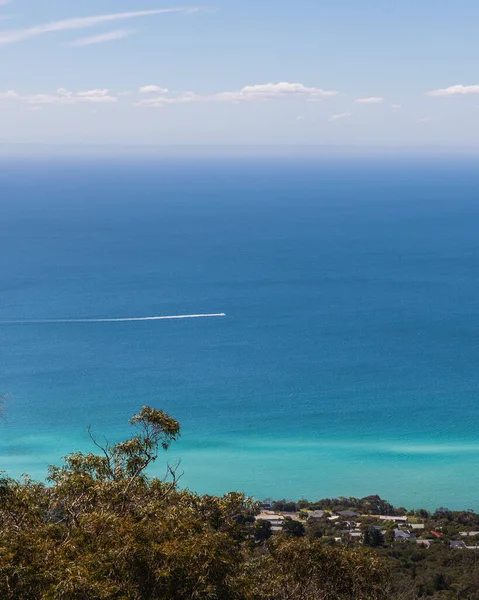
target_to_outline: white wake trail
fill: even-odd
[[[128,322],[151,321],[169,320],[190,319],[213,318],[226,317],[226,313],[212,313],[210,314],[171,315],[165,316],[131,317],[123,318],[107,318],[85,319],[65,319],[43,320],[22,320],[4,321],[0,322],[2,325],[11,324],[18,324],[22,325],[33,324],[57,324],[80,323],[111,323]]]

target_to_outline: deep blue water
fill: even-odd
[[[199,492],[222,493],[236,488],[259,498],[380,494],[397,504],[479,508],[479,164],[454,160],[381,161],[211,160],[23,161],[3,160],[0,164],[0,321],[47,319],[108,318],[226,312],[224,319],[117,323],[0,324],[0,390],[8,394],[4,420],[0,425],[0,467],[15,475],[27,472],[39,478],[68,451],[89,448],[86,425],[114,441],[128,434],[127,418],[145,403],[165,409],[182,422],[183,438],[170,451],[170,460],[182,457],[183,484]]]

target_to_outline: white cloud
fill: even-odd
[[[107,96],[110,90],[106,89],[92,89],[94,90],[82,91],[78,92],[76,96],[83,97]]]
[[[440,96],[445,97],[458,95],[479,94],[479,85],[472,85],[468,86],[460,85],[455,85],[444,89],[433,90],[426,93],[430,96]]]
[[[20,97],[20,99],[25,101],[31,105],[47,104],[64,105],[98,103],[116,103],[119,99],[115,96],[109,95],[107,90],[93,90],[74,93],[63,88],[58,89],[56,94],[37,94]]]
[[[356,103],[361,104],[380,104],[384,102],[386,98],[380,97],[368,97],[366,98],[359,98],[355,100]]]
[[[332,122],[342,119],[351,117],[353,113],[349,112],[342,112],[344,113],[335,114],[330,117],[329,121]]]
[[[281,82],[276,84],[272,83],[257,85],[246,86],[240,90],[240,93],[246,97],[250,96],[263,97],[268,98],[283,95],[302,95],[320,97],[327,97],[339,95],[337,91],[325,90],[312,87],[307,87],[300,83],[295,83]]]
[[[207,101],[206,98],[208,97],[199,96],[191,92],[185,92],[179,96],[171,97],[167,97],[163,96],[145,99],[137,103],[138,106],[151,107],[159,107],[167,105],[176,104],[183,104],[187,103]]]
[[[159,107],[170,104],[182,104],[196,102],[226,102],[235,103],[255,101],[266,101],[278,98],[291,97],[302,97],[307,99],[316,98],[322,98],[336,96],[339,92],[332,90],[324,90],[312,87],[307,87],[299,83],[280,82],[257,85],[248,85],[236,91],[230,91],[222,92],[206,95],[197,94],[193,92],[189,91],[176,96],[160,96],[143,100],[138,103],[139,106]],[[144,86],[149,88],[154,86]]]
[[[434,121],[434,118],[429,116],[428,117],[424,117],[417,120],[418,123],[428,123]]]
[[[402,107],[402,105],[398,104],[395,104],[391,105],[391,108],[396,109],[401,109]]]
[[[125,20],[130,20],[150,16],[172,13],[189,13],[198,11],[198,8],[190,7],[192,8],[172,8],[145,10],[130,12],[115,13],[61,20],[39,25],[33,27],[0,32],[0,44],[6,44],[18,42],[43,35],[62,31],[83,29],[92,27],[106,23]]]
[[[5,92],[0,92],[0,99],[11,99],[18,98],[18,94],[16,91],[12,90],[9,90]]]
[[[44,104],[59,105],[94,104],[113,104],[118,102],[121,96],[131,94],[128,92],[114,93],[105,88],[99,88],[87,90],[82,90],[74,92],[65,88],[58,88],[54,93],[46,93],[21,94],[16,91],[12,90],[4,92],[0,92],[0,99],[9,99],[30,105],[40,105]]]
[[[136,32],[133,30],[120,29],[109,32],[95,36],[88,37],[79,39],[68,44],[73,47],[81,47],[91,45],[95,45],[118,40],[122,39],[134,34]]]
[[[156,85],[147,85],[139,88],[139,93],[145,94],[154,93],[165,94],[169,93],[169,90]]]

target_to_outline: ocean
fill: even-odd
[[[127,419],[145,404],[164,409],[182,423],[182,437],[150,471],[161,477],[166,460],[181,460],[182,485],[201,493],[220,494],[237,489],[257,498],[309,498],[377,494],[406,507],[479,509],[479,170],[475,161],[457,158],[415,159],[234,158],[228,159],[156,158],[70,159],[0,159],[0,390],[6,398],[0,429],[0,468],[15,477],[25,473],[43,480],[49,466],[71,451],[91,449],[86,427],[114,442],[131,434]],[[36,322],[199,314],[226,313],[225,317],[150,321]]]

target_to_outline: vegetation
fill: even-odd
[[[289,511],[283,510],[285,517],[302,519],[307,539],[320,540],[323,545],[341,545],[351,548],[370,547],[383,562],[389,575],[389,599],[394,600],[416,600],[423,599],[436,600],[479,599],[479,515],[471,510],[456,511],[440,508],[433,513],[423,509],[408,511],[403,508],[395,508],[377,496],[370,496],[361,499],[349,498],[328,499],[313,502],[303,499],[294,503],[296,512],[291,509],[291,501],[271,502],[271,506],[287,506]],[[383,519],[398,517],[397,522]],[[396,537],[396,531],[406,535]],[[459,548],[451,545],[459,541]],[[351,532],[356,532],[356,537],[351,537]],[[340,516],[346,510],[346,515]]]
[[[201,496],[178,487],[177,467],[167,465],[165,479],[148,478],[147,467],[180,436],[180,424],[164,412],[146,407],[130,420],[135,432],[129,440],[113,445],[101,443],[91,434],[96,453],[68,455],[60,467],[50,467],[47,485],[26,478],[20,481],[0,476],[0,598],[7,600],[399,600],[438,600],[479,599],[479,551],[451,545],[454,540],[467,540],[467,546],[479,545],[479,515],[471,511],[450,511],[444,508],[434,511],[397,509],[378,497],[327,499],[314,502],[281,500],[262,506],[273,510],[282,527],[272,527],[267,514],[256,520],[261,506],[238,492],[221,497]]]
[[[146,407],[130,420],[136,432],[129,440],[113,445],[100,443],[91,435],[98,453],[75,453],[65,458],[63,466],[50,468],[48,485],[26,479],[19,481],[3,476],[0,480],[0,598],[7,600],[202,600],[389,600],[387,559],[363,547],[331,546],[314,536],[306,536],[304,524],[292,521],[283,533],[272,536],[270,524],[255,524],[256,503],[236,492],[222,497],[196,495],[177,486],[177,469],[168,465],[165,480],[149,479],[145,469],[158,458],[159,449],[166,450],[181,432],[178,422],[161,411]]]

